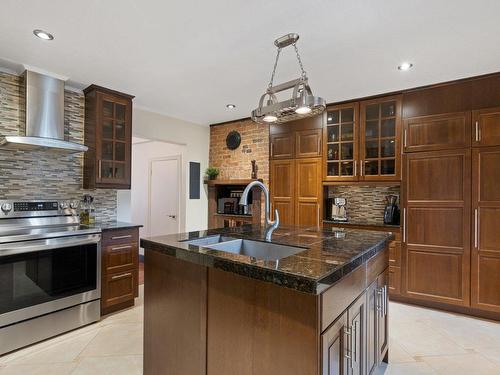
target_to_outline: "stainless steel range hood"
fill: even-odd
[[[88,151],[88,147],[74,142],[65,141],[64,136],[64,81],[53,77],[27,70],[23,74],[24,83],[23,90],[25,97],[25,136],[18,135],[14,136],[10,135],[0,136],[0,149],[27,150],[47,149],[50,151],[66,153],[75,153]]]

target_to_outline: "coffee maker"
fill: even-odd
[[[384,211],[384,224],[397,225],[399,225],[400,221],[400,211],[397,205],[398,196],[396,195],[390,195],[386,197],[387,203],[387,204]]]
[[[346,199],[344,198],[336,197],[328,199],[328,215],[331,220],[338,222],[348,222],[346,203]]]

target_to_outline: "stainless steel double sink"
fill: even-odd
[[[261,260],[277,260],[296,254],[305,250],[304,248],[300,247],[283,245],[267,242],[257,241],[244,239],[240,239],[218,235],[216,235],[192,240],[182,241],[183,243],[235,254],[245,255],[251,257]]]

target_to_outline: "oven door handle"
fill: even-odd
[[[96,244],[100,242],[101,236],[100,234],[92,234],[92,235],[65,237],[53,238],[41,240],[25,241],[1,244],[0,247],[0,257],[27,253],[74,246]]]

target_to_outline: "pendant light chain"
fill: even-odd
[[[282,49],[278,47],[276,57],[270,81],[268,85],[268,91],[270,91],[273,85],[273,83],[280,55]],[[293,45],[300,68],[301,72],[301,77],[305,79],[307,76],[306,72],[304,69],[302,61],[296,43],[291,44]]]
[[[306,78],[307,76],[303,66],[302,62],[298,49],[296,45],[296,43],[294,43],[292,44],[295,50],[296,54],[299,64],[301,70],[301,74],[302,78]]]
[[[268,91],[270,91],[273,85],[273,83],[275,75],[278,62],[281,51],[281,48],[278,48],[277,51],[277,53],[273,69],[270,81],[268,85]]]

